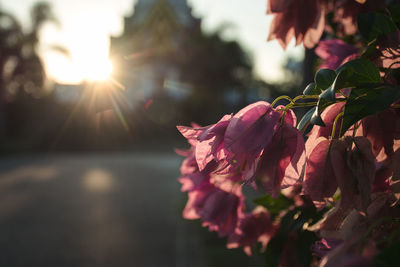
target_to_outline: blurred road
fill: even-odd
[[[155,153],[141,154],[114,154],[49,156],[45,158],[30,157],[0,160],[0,267],[57,266],[77,267],[82,266],[141,266],[204,266],[197,236],[188,236],[186,229],[188,225],[180,217],[185,195],[179,192],[179,185],[177,180],[181,158],[171,153]]]

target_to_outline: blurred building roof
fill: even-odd
[[[125,21],[132,25],[135,24],[139,25],[145,22],[146,18],[155,6],[160,5],[160,3],[164,2],[170,6],[173,10],[177,18],[182,25],[189,26],[197,22],[196,21],[191,14],[191,9],[187,4],[186,0],[139,0],[136,4],[134,8],[134,12],[130,17],[126,17]]]
[[[164,88],[167,81],[171,81],[179,83],[182,70],[177,66],[177,59],[182,57],[182,52],[184,48],[189,46],[187,42],[192,35],[199,32],[201,20],[192,16],[192,11],[186,0],[140,0],[135,4],[133,14],[124,18],[124,31],[119,37],[111,37],[110,44],[110,53],[115,69],[113,73],[114,78],[126,87],[125,95],[129,102],[134,106],[136,102],[151,97],[154,93],[162,91],[169,94],[168,88]]]

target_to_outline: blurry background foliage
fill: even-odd
[[[95,82],[86,81],[76,86],[67,86],[53,82],[47,78],[41,56],[38,51],[40,40],[40,31],[44,24],[49,23],[57,24],[57,14],[53,14],[50,4],[40,2],[31,7],[31,22],[29,28],[21,24],[13,15],[0,9],[0,144],[2,153],[36,151],[109,150],[126,150],[143,147],[149,148],[149,143],[169,149],[182,140],[176,130],[175,125],[187,125],[193,122],[205,125],[215,122],[224,114],[235,112],[245,105],[258,100],[271,100],[281,94],[294,95],[302,91],[299,85],[307,75],[303,73],[303,63],[289,57],[285,66],[285,80],[279,83],[268,83],[253,76],[253,57],[243,49],[237,41],[228,41],[222,38],[224,31],[231,26],[223,25],[214,33],[204,33],[200,27],[200,19],[194,18],[194,26],[189,27],[179,26],[179,20],[152,12],[153,17],[144,23],[130,27],[126,17],[125,33],[121,37],[111,38],[110,56],[116,64],[111,81]],[[137,99],[135,106],[129,105],[127,95],[135,89],[130,88],[127,73],[136,73],[137,68],[141,70],[139,77],[146,76],[146,66],[150,66],[153,71],[157,70],[154,83],[156,88],[151,95]],[[127,32],[143,42],[138,49],[146,49],[152,52],[142,56],[132,66],[131,53],[123,47],[133,47]],[[61,101],[56,93],[65,87],[74,89],[80,97],[71,101]],[[49,48],[69,58],[68,52],[61,44],[54,44]],[[179,72],[179,80],[171,79],[167,71],[173,69]],[[169,31],[165,30],[166,25],[170,25]]]

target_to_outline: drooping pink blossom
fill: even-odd
[[[343,140],[333,140],[331,145],[330,160],[334,167],[333,170],[341,195],[340,201],[339,201],[320,226],[320,230],[329,231],[337,231],[341,227],[344,220],[353,210],[357,210],[366,215],[367,209],[371,202],[371,196],[372,186],[375,176],[375,160],[371,149],[371,145],[366,137],[347,137]]]
[[[385,1],[379,0],[355,1],[357,0],[336,0],[335,3],[334,21],[338,23],[338,30],[341,35],[352,35],[356,33],[358,28],[357,23],[357,14],[364,13],[376,11],[385,7]]]
[[[373,59],[377,66],[381,68],[388,69],[396,69],[400,68],[400,64],[399,60],[400,54],[400,30],[390,33],[386,35],[381,37],[378,42],[376,55]],[[382,72],[382,76],[386,73]]]
[[[400,116],[395,110],[391,109],[387,109],[378,114],[369,116],[361,120],[361,124],[357,132],[357,134],[365,137],[371,142],[374,155],[379,163],[383,161],[393,154],[394,140],[398,138],[399,132],[398,126],[400,125]]]
[[[244,203],[243,195],[242,195],[240,187],[232,188],[232,190],[228,192],[221,189],[208,182],[205,182],[195,190],[188,192],[188,201],[183,212],[183,217],[187,219],[201,219],[203,223],[203,226],[208,226],[211,231],[217,231],[220,237],[226,236],[232,233],[236,226],[238,218],[238,214],[242,211]]]
[[[255,245],[259,241],[262,245],[263,249],[265,249],[268,243],[271,238],[275,233],[277,228],[273,223],[267,210],[259,206],[250,213],[244,213],[239,220],[238,226],[233,233],[229,236],[228,241],[227,248],[235,248],[242,247],[247,255],[251,256],[251,247]]]
[[[217,160],[225,154],[220,150],[224,150],[224,137],[225,131],[233,115],[225,115],[220,121],[215,124],[208,126],[204,127],[194,128],[182,126],[177,126],[178,129],[185,138],[194,146],[195,154],[196,161],[200,170],[204,169],[208,163],[214,159]]]
[[[296,45],[303,43],[305,47],[310,48],[314,47],[321,37],[325,24],[325,5],[319,0],[287,0],[283,1],[273,0],[268,2],[267,13],[275,15],[271,23],[269,32],[268,41],[275,39],[277,39],[281,46],[285,49],[293,37],[296,39]]]
[[[225,115],[220,121],[206,129],[198,138],[198,143],[197,143],[195,152],[196,158],[200,170],[204,169],[207,164],[213,159],[218,160],[222,160],[224,155],[223,151],[224,149],[224,138],[225,132],[232,118],[232,115]]]
[[[315,140],[313,148],[308,155],[308,160],[306,164],[304,180],[303,185],[304,193],[310,196],[316,207],[319,208],[324,207],[326,199],[332,197],[336,190],[338,185],[336,179],[334,171],[334,167],[332,163],[329,155],[330,151],[330,141],[324,137],[320,137]],[[343,157],[343,163],[345,160]]]
[[[340,112],[343,111],[344,103],[336,103],[329,106],[322,112],[321,117],[325,124],[325,127],[316,125],[315,124],[308,135],[308,138],[306,142],[306,151],[307,155],[312,151],[316,144],[316,140],[321,137],[329,138],[332,133],[333,126],[335,119]],[[342,118],[339,118],[336,125],[335,132],[335,139],[339,136]]]
[[[305,164],[305,150],[304,139],[301,133],[291,125],[284,123],[277,131],[269,145],[265,149],[262,155],[259,163],[259,167],[257,171],[257,176],[265,190],[273,197],[277,197],[280,190],[296,184],[302,176]]]
[[[325,68],[336,70],[340,66],[345,63],[358,57],[358,50],[353,46],[346,43],[341,40],[337,39],[331,39],[327,40],[320,41],[316,49],[315,48],[315,52],[323,61],[319,67],[320,69]]]
[[[229,160],[236,162],[242,167],[245,176],[252,177],[256,169],[257,159],[260,155],[261,151],[269,144],[279,124],[279,120],[282,114],[272,109],[269,103],[263,101],[259,101],[244,108],[234,115],[229,124],[226,130],[224,140],[225,149],[227,150],[228,154],[227,156]]]

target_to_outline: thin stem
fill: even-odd
[[[291,102],[292,104],[293,100],[288,96],[285,95],[281,96],[277,98],[272,102],[271,107],[273,108],[274,106],[279,100],[284,99],[285,99]]]
[[[293,108],[306,107],[310,107],[315,106],[319,103],[317,102],[310,102],[308,103],[303,103],[291,104],[293,105],[290,104],[287,106],[292,105],[289,108],[286,109]]]
[[[332,140],[335,136],[336,126],[339,119],[341,117],[345,114],[344,113],[343,111],[339,113],[336,117],[333,124],[333,128],[331,134],[331,135]]]
[[[318,99],[319,97],[319,95],[298,95],[300,96],[295,97],[292,102],[294,103],[298,100],[305,99]]]

